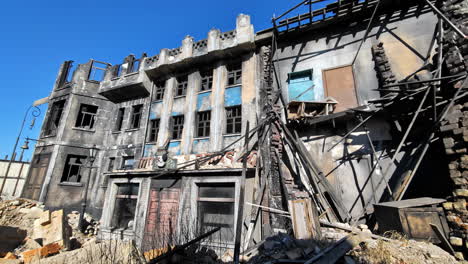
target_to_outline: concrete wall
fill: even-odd
[[[8,160],[0,160],[0,186],[4,184],[3,190],[1,196],[9,198],[15,198],[20,196],[22,192],[28,172],[30,166],[29,162],[13,161],[10,166],[7,177],[5,178],[6,173],[9,162]]]

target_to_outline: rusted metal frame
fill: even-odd
[[[455,25],[438,9],[428,0],[425,0],[425,1],[434,12],[440,18],[450,26],[453,30],[459,34],[462,38],[467,39],[467,36]]]
[[[160,261],[172,256],[172,255],[183,250],[189,246],[198,242],[210,236],[215,233],[221,229],[221,227],[218,227],[206,233],[201,235],[194,239],[186,243],[181,246],[177,247],[175,247],[175,249],[169,251],[163,255],[160,256],[150,261],[149,263],[157,263]]]
[[[368,24],[364,35],[357,50],[353,60],[351,64],[353,66],[355,62],[356,61],[360,51],[371,29],[372,24],[374,20],[376,14],[381,2],[382,1],[378,0],[372,15]]]
[[[239,263],[239,259],[241,247],[241,242],[243,222],[244,201],[245,189],[245,185],[247,169],[247,158],[243,158],[243,166],[241,179],[239,189],[239,196],[237,217],[236,224],[235,238],[234,253],[234,263],[237,264]],[[244,145],[245,149],[248,149],[249,141],[249,121],[247,121],[245,130],[245,134],[244,139],[245,137]]]
[[[461,92],[468,83],[468,77],[465,80],[455,93],[450,102],[445,108],[441,115],[439,116],[438,120],[434,123],[433,128],[429,131],[432,131],[427,139],[425,143],[422,151],[413,169],[410,173],[407,180],[403,184],[400,190],[396,191],[396,197],[394,197],[397,201],[401,200],[405,193],[408,187],[419,167],[428,149],[430,144],[435,135],[437,126],[445,117],[448,113],[450,109],[453,105],[460,92]]]
[[[358,129],[374,116],[379,110],[378,110],[363,120],[356,126],[347,133],[337,142],[327,150],[327,152],[331,151],[334,148],[347,138],[347,137]]]
[[[283,122],[280,122],[280,124],[287,137],[291,138],[289,141],[295,146],[300,156],[308,166],[312,173],[312,175],[316,176],[318,180],[317,184],[320,190],[321,185],[325,190],[329,194],[335,205],[337,210],[338,215],[341,221],[345,221],[349,219],[349,215],[342,201],[335,192],[332,185],[328,181],[325,177],[323,173],[313,159],[300,138],[295,139],[289,130]]]
[[[463,73],[461,74],[460,74],[448,76],[438,78],[434,78],[429,80],[417,81],[411,82],[399,83],[382,86],[382,88],[387,88],[394,87],[411,85],[415,84],[428,83],[437,82],[443,80],[462,77],[467,75]]]

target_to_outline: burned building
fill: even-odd
[[[92,60],[74,68],[74,62],[68,61],[61,66],[55,86],[49,98],[49,107],[34,158],[23,196],[42,201],[50,208],[64,207],[70,210],[86,210],[101,219],[100,237],[134,239],[145,249],[175,243],[219,227],[220,231],[208,244],[216,249],[233,248],[241,241],[244,249],[277,232],[293,232],[297,239],[320,235],[319,222],[375,223],[374,204],[417,197],[450,198],[455,203],[444,205],[446,209],[466,212],[462,190],[466,185],[463,165],[465,161],[464,87],[466,38],[460,36],[467,27],[457,28],[464,20],[464,12],[446,8],[447,3],[426,1],[348,0],[325,4],[320,1],[304,1],[293,9],[305,8],[306,13],[292,17],[289,11],[273,20],[273,27],[255,33],[249,15],[238,15],[234,31],[210,30],[206,39],[198,41],[187,35],[178,49],[162,49],[158,56],[128,56],[118,65]],[[453,226],[450,231],[441,220],[439,227],[448,235],[465,238],[467,234]]]

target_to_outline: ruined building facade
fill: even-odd
[[[127,56],[121,64],[115,65],[93,60],[76,66],[69,60],[61,66],[54,88],[49,98],[49,106],[23,196],[45,202],[46,207],[79,210],[86,195],[87,212],[101,218],[101,236],[136,239],[142,247],[156,234],[166,234],[166,239],[178,239],[184,234],[202,233],[214,227],[222,227],[210,246],[233,248],[237,215],[243,215],[243,239],[257,241],[277,231],[287,231],[300,224],[299,220],[265,210],[258,214],[258,206],[283,211],[304,210],[316,217],[326,215],[328,221],[372,222],[373,204],[384,201],[427,196],[445,198],[451,195],[450,175],[442,141],[434,140],[414,176],[412,172],[420,150],[419,139],[435,124],[439,127],[446,123],[436,122],[437,115],[426,109],[408,136],[404,133],[408,126],[413,127],[410,114],[415,112],[423,93],[404,97],[397,82],[430,80],[437,67],[437,48],[433,41],[439,20],[424,1],[349,1],[336,2],[292,19],[275,19],[274,28],[255,32],[248,15],[238,15],[235,29],[229,32],[209,31],[207,39],[196,41],[187,35],[178,49],[164,49],[156,56]],[[454,171],[460,167],[461,161],[454,159],[449,167]],[[92,165],[88,158],[93,148],[98,151]],[[404,88],[415,92],[422,87],[420,83]]]

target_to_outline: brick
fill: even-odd
[[[468,184],[468,182],[466,178],[460,177],[458,178],[452,178],[453,181],[456,186],[463,186]]]
[[[450,239],[450,244],[454,246],[463,246],[463,239],[459,237],[455,237],[451,236]]]
[[[454,192],[455,196],[464,197],[468,197],[468,190],[466,189],[456,189]]]
[[[452,131],[454,135],[462,135],[463,131],[463,128],[458,128],[456,129],[455,129]]]
[[[453,210],[453,203],[451,202],[446,202],[442,204],[442,205],[444,209],[449,211],[452,210]],[[448,216],[447,217],[448,219]]]
[[[32,261],[40,259],[40,248],[37,249],[29,250],[22,253],[23,254],[23,258],[25,264],[33,262]]]
[[[464,260],[464,256],[462,252],[455,252],[455,255],[454,256],[459,260]]]
[[[449,148],[445,149],[447,155],[451,155],[456,153],[455,152],[453,149]]]
[[[441,132],[444,132],[456,129],[458,128],[458,124],[448,124],[450,125],[441,126],[440,129]]]
[[[453,203],[454,209],[458,211],[465,211],[466,209],[466,201],[463,199],[458,199],[457,201]]]
[[[464,148],[460,149],[456,149],[455,152],[459,154],[467,153],[467,148]]]
[[[454,139],[452,138],[443,138],[443,141],[445,148],[452,148],[455,144]]]
[[[458,163],[456,162],[451,162],[448,167],[449,167],[449,170],[456,170],[458,167]]]
[[[450,177],[453,178],[461,177],[462,175],[460,171],[456,170],[450,170],[449,173],[450,173]]]
[[[468,170],[464,170],[463,173],[460,174],[464,177],[468,177]]]
[[[461,219],[460,218],[460,217],[454,215],[450,215],[448,216],[447,217],[447,221],[452,222],[450,223],[454,223],[458,225],[459,225],[463,223]]]
[[[59,253],[62,248],[62,246],[58,243],[53,243],[45,246],[40,249],[40,256],[42,257],[46,257],[54,254]]]

